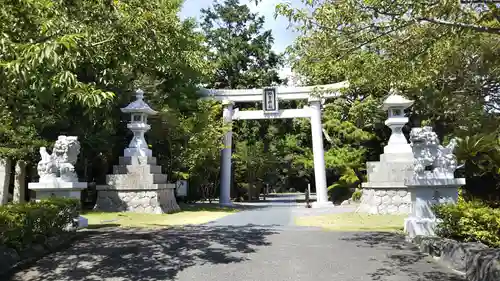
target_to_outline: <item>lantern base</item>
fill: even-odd
[[[147,148],[128,148],[124,149],[124,156],[127,157],[139,156],[140,157],[152,157],[152,150],[151,150]]]
[[[102,185],[96,186],[97,192],[97,201],[94,209],[101,211],[126,212],[155,213],[170,213],[180,210],[175,197],[175,184],[168,183],[166,174],[162,174],[161,166],[156,165],[156,157],[129,156],[119,157],[119,165],[113,166],[113,174],[106,175],[106,185]]]

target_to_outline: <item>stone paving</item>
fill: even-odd
[[[292,201],[288,202],[283,201],[275,206],[258,206],[254,209],[233,214],[214,222],[199,226],[174,227],[155,230],[104,228],[80,232],[81,238],[70,248],[51,255],[16,273],[8,281],[91,281],[95,280],[118,281],[202,280],[275,281],[338,281],[354,281],[371,280],[394,281],[464,281],[460,276],[441,266],[417,250],[415,246],[405,242],[403,237],[397,234],[377,233],[326,232],[316,228],[292,226],[293,216],[309,213],[341,212],[350,211],[349,207],[308,210]]]

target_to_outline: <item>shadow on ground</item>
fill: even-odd
[[[443,270],[444,265],[439,265],[429,256],[419,251],[419,248],[415,245],[406,241],[404,235],[399,233],[379,232],[368,232],[366,233],[356,233],[347,237],[342,238],[342,240],[356,243],[358,247],[366,247],[375,248],[386,252],[387,259],[382,262],[382,267],[370,274],[371,280],[390,280],[391,276],[395,276],[402,272],[406,273],[412,278],[409,280],[428,281],[466,281],[463,277],[449,270]],[[430,264],[432,270],[420,270],[424,267],[428,268]]]
[[[114,280],[154,281],[165,280],[174,280],[179,272],[191,266],[207,264],[225,264],[236,263],[245,261],[248,253],[256,252],[258,247],[271,246],[266,237],[275,233],[270,226],[257,228],[250,225],[238,227],[233,226],[229,227],[189,226],[165,228],[156,230],[131,228],[105,228],[89,230],[80,233],[80,239],[70,248],[46,257],[30,267],[13,274],[9,280],[14,281],[29,281],[36,280],[53,281]]]

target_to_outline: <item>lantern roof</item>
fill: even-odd
[[[389,108],[398,107],[408,108],[409,107],[414,103],[414,101],[406,99],[406,98],[400,95],[398,90],[392,89],[391,89],[388,94],[382,105],[382,109],[384,110],[388,110]]]
[[[141,113],[149,115],[156,115],[158,112],[154,110],[143,100],[144,96],[144,92],[140,89],[139,88],[136,92],[136,100],[131,103],[125,107],[120,110],[124,113]]]

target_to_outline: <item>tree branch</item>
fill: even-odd
[[[392,33],[407,27],[414,23],[407,23],[400,26],[390,30],[382,33],[356,46],[349,49],[336,59],[336,61],[339,61],[351,54],[355,51],[367,45],[372,43],[381,38]]]
[[[103,40],[99,42],[92,43],[91,46],[93,47],[104,44],[106,43],[114,40],[114,37],[110,37],[110,38]]]
[[[459,22],[453,22],[439,19],[423,17],[418,17],[414,19],[417,21],[422,21],[443,25],[453,27],[457,27],[463,29],[467,29],[472,30],[478,32],[493,34],[500,35],[500,28],[490,27],[478,25]]]
[[[427,22],[447,26],[452,27],[456,27],[461,29],[465,29],[472,30],[477,32],[495,34],[500,35],[500,28],[491,27],[473,24],[460,22],[456,22],[444,20],[436,18],[424,17],[415,17],[405,21],[411,22],[412,21],[423,22]],[[375,7],[364,5],[363,7],[376,13],[387,16],[394,17],[398,18],[403,20],[403,14],[391,13],[381,10]]]

